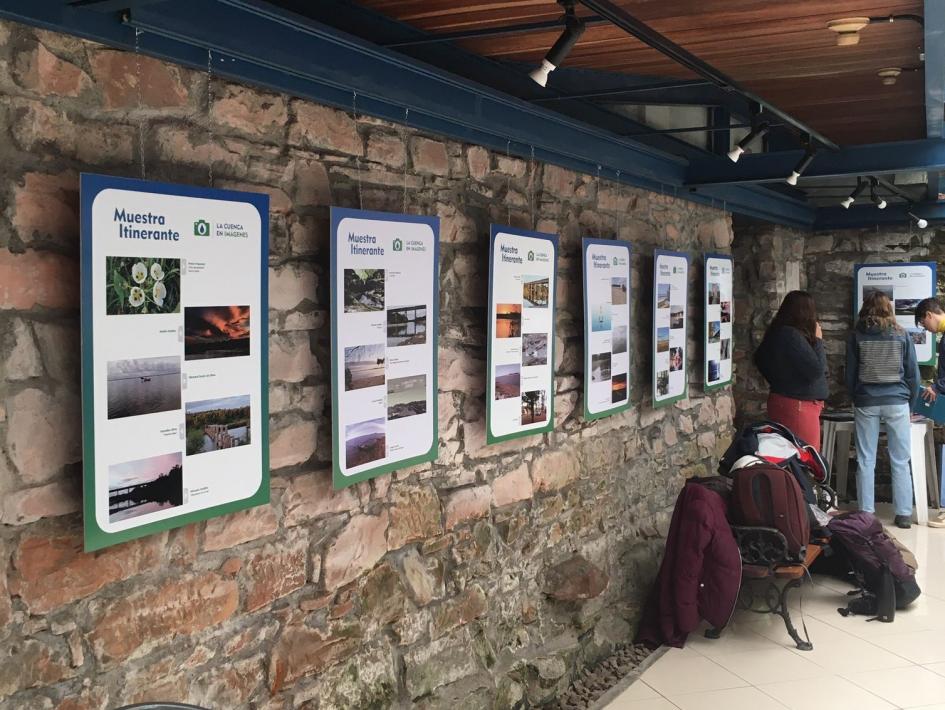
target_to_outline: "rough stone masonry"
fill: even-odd
[[[604,181],[281,95],[214,80],[209,118],[206,74],[11,23],[0,23],[0,351],[0,704],[7,710],[98,710],[146,700],[177,700],[217,708],[456,707],[533,707],[549,703],[579,671],[630,639],[656,566],[670,509],[685,477],[709,473],[731,433],[734,401],[728,391],[702,396],[700,252],[730,250],[732,232],[727,213]],[[89,554],[81,553],[78,172],[141,176],[151,179],[206,186],[211,164],[215,186],[267,192],[271,197],[270,361],[272,504]],[[329,205],[396,211],[407,211],[441,216],[440,458],[336,493],[331,490],[327,257]],[[489,222],[507,223],[561,234],[554,433],[486,447],[484,422],[485,316]],[[593,423],[582,421],[580,238],[585,235],[623,238],[634,245],[631,411]],[[658,246],[691,254],[690,398],[666,410],[649,406],[652,249]]]

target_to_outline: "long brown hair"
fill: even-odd
[[[892,300],[885,292],[874,290],[867,293],[859,313],[856,328],[861,331],[876,328],[886,331],[891,330],[898,333],[903,331],[896,319]]]
[[[765,337],[784,326],[792,327],[800,331],[812,346],[816,339],[817,312],[814,300],[810,293],[799,290],[795,290],[788,293],[783,300],[774,318],[767,328]]]

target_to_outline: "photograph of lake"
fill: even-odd
[[[626,277],[611,277],[611,303],[614,305],[625,305],[627,302],[627,294],[628,290]]]
[[[344,269],[344,313],[380,311],[384,309],[385,300],[385,271],[381,269]]]
[[[250,355],[250,306],[233,306],[215,306],[185,307],[184,327],[185,343],[185,360],[194,360],[246,356]]]
[[[392,420],[426,413],[427,409],[426,392],[426,374],[396,378],[392,378],[387,381],[387,419]]]
[[[615,354],[623,353],[627,351],[627,326],[617,326],[613,328],[612,339],[612,352]]]
[[[422,344],[426,342],[426,325],[427,317],[426,306],[421,305],[408,307],[394,308],[387,311],[387,347],[394,347],[406,345]]]
[[[670,284],[666,283],[661,283],[657,285],[657,308],[670,308]]]
[[[118,522],[183,505],[182,455],[179,451],[168,454],[111,465],[108,469],[109,477],[109,522]]]
[[[498,303],[496,309],[495,338],[512,338],[521,336],[521,320],[522,306],[519,304],[514,304]]]
[[[657,352],[666,352],[669,350],[670,330],[668,327],[659,327],[657,330]]]
[[[250,395],[242,395],[215,399],[190,402],[185,404],[186,416],[186,452],[188,456],[247,445],[250,443]]]
[[[345,440],[346,454],[346,467],[351,468],[384,458],[386,454],[386,422],[382,417],[353,424],[346,426]]]
[[[363,388],[383,385],[385,381],[385,346],[380,344],[354,346],[345,348],[345,390],[349,391]]]
[[[607,303],[596,303],[592,305],[591,322],[592,332],[610,331],[612,323],[612,312],[611,304]]]
[[[181,360],[179,356],[140,358],[107,362],[107,389],[108,419],[113,419],[181,409]]]
[[[508,364],[496,366],[495,391],[495,400],[511,398],[520,396],[520,364]]]

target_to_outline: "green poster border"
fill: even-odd
[[[711,252],[706,252],[703,256],[704,303],[703,320],[703,354],[704,368],[703,391],[707,393],[732,385],[734,381],[734,315],[735,311],[734,284],[734,260],[731,255]],[[731,322],[733,327],[732,342],[732,366],[728,380],[714,384],[708,384],[708,303],[708,259],[728,260],[731,264],[732,294],[732,305]]]
[[[630,376],[633,364],[632,351],[629,340],[633,321],[632,278],[632,248],[631,244],[614,239],[609,240],[590,237],[583,237],[582,244],[583,300],[584,332],[584,387],[583,398],[584,420],[589,421],[594,421],[627,411],[631,408],[631,387]],[[588,295],[587,286],[589,269],[587,259],[588,248],[592,245],[599,245],[626,249],[627,253],[628,303],[629,316],[628,327],[628,347],[627,398],[625,403],[613,408],[597,413],[590,413],[587,404],[590,384],[589,361],[589,345],[590,337],[588,313]]]
[[[930,297],[937,298],[937,262],[910,262],[867,263],[861,264],[854,264],[853,279],[853,295],[852,299],[853,321],[855,325],[858,314],[858,276],[860,270],[870,268],[883,268],[896,267],[900,268],[905,265],[918,266],[926,266],[930,268],[932,285]],[[931,339],[931,357],[924,361],[918,361],[917,365],[928,366],[935,366],[937,362],[937,356],[938,350],[936,344],[938,337],[937,333],[930,333]]]
[[[83,173],[80,177],[81,233],[81,351],[83,431],[83,508],[84,550],[89,552],[226,514],[265,504],[270,501],[269,402],[268,303],[269,198],[266,194],[197,187]],[[94,395],[92,246],[94,237],[92,227],[92,206],[97,195],[107,189],[248,203],[257,209],[260,219],[260,313],[253,319],[260,331],[260,356],[261,386],[259,411],[262,477],[258,489],[248,497],[235,501],[194,511],[114,533],[103,530],[97,523],[95,507],[96,480],[95,471]]]
[[[665,407],[688,398],[689,382],[688,366],[689,362],[688,341],[688,330],[690,319],[688,311],[689,307],[689,271],[691,267],[691,261],[688,253],[656,249],[653,253],[652,325],[652,347],[651,351],[652,369],[651,391],[652,399],[652,405],[654,409]],[[686,275],[687,297],[685,301],[686,313],[686,331],[685,336],[687,344],[684,370],[686,374],[684,389],[682,393],[671,398],[656,401],[656,327],[658,262],[660,256],[681,257],[686,261]]]
[[[494,247],[497,235],[501,233],[544,240],[551,242],[553,253],[553,267],[552,272],[554,301],[557,301],[558,236],[551,234],[492,224],[490,228],[487,321],[487,377],[485,393],[486,399],[486,441],[487,445],[550,432],[554,430],[554,409],[556,373],[555,363],[556,353],[556,303],[549,303],[552,312],[551,333],[551,361],[552,365],[548,424],[544,427],[493,437],[491,430],[491,417],[492,401],[490,397],[490,388],[492,381],[493,321],[492,312],[494,301],[494,264],[495,252]]]
[[[438,426],[438,393],[439,299],[438,295],[439,277],[439,244],[440,232],[439,217],[432,217],[346,208],[331,206],[330,211],[330,231],[331,371],[332,412],[332,479],[334,489],[341,489],[394,471],[435,460],[438,456],[439,433]],[[432,329],[433,359],[432,380],[433,385],[432,422],[432,443],[428,452],[412,457],[389,462],[353,475],[345,475],[340,469],[340,422],[338,410],[339,388],[337,348],[338,328],[338,312],[341,302],[336,298],[337,284],[338,228],[344,218],[428,225],[433,231],[434,255],[431,302],[433,306]]]

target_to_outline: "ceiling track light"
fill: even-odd
[[[752,128],[746,136],[742,138],[734,148],[728,152],[728,158],[733,162],[738,162],[741,155],[745,153],[748,145],[755,139],[764,135],[768,132],[770,126],[767,122],[763,122]]]
[[[791,174],[786,179],[786,183],[793,186],[797,186],[798,178],[802,175],[812,162],[816,154],[816,150],[812,144],[809,144],[806,149],[804,155],[794,168]]]
[[[829,21],[826,27],[837,34],[836,40],[837,46],[850,46],[858,44],[860,40],[859,32],[870,24],[870,17],[848,17]]]
[[[870,198],[879,210],[885,209],[888,204],[886,200],[877,194],[878,179],[874,178],[870,178]]]
[[[846,198],[840,202],[845,209],[849,209],[864,190],[868,184],[858,177],[856,189]]]
[[[928,221],[915,215],[913,212],[909,211],[907,214],[914,220],[915,220],[916,224],[919,229],[924,229],[928,227]]]
[[[540,66],[529,73],[529,77],[542,87],[546,86],[549,75],[560,66],[586,29],[585,23],[575,15],[573,1],[563,3],[565,7],[565,29],[545,56]]]

